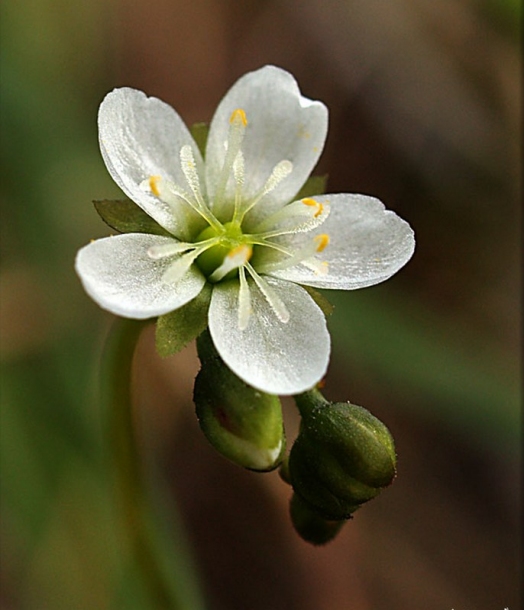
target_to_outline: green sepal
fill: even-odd
[[[238,465],[251,470],[265,472],[278,468],[284,456],[286,447],[281,404],[277,396],[264,393],[246,384],[229,369],[218,355],[208,332],[204,332],[197,340],[197,347],[202,367],[195,380],[194,401],[200,426],[208,441],[225,457]]]
[[[324,295],[313,288],[309,286],[301,285],[306,290],[313,300],[319,307],[322,311],[326,317],[331,315],[334,311],[334,307]]]
[[[320,176],[310,176],[296,195],[295,200],[299,200],[305,198],[312,197],[324,194],[326,191],[328,176],[327,174]]]
[[[198,147],[203,159],[205,158],[205,153],[209,131],[209,124],[202,122],[197,122],[190,127],[190,132]]]
[[[142,209],[130,199],[124,199],[122,200],[97,200],[93,201],[96,210],[104,222],[110,227],[120,233],[143,233],[173,237],[170,233],[162,227]]]
[[[302,500],[297,494],[293,494],[290,504],[290,514],[293,525],[298,534],[307,542],[317,545],[322,545],[332,540],[339,532],[346,520],[329,520],[324,518]]]
[[[167,314],[160,316],[157,321],[156,328],[156,347],[158,354],[162,357],[167,357],[176,353],[182,349],[190,342],[197,337],[206,329],[208,322],[207,316],[212,290],[210,284],[205,284],[201,292],[193,299],[183,306]]]
[[[354,486],[360,487],[358,482],[348,474],[335,467],[334,472],[328,470],[332,462],[319,455],[303,437],[299,435],[292,447],[289,458],[289,468],[292,487],[297,495],[320,517],[327,520],[339,520],[348,519],[359,507],[364,501],[358,501],[350,496]],[[377,495],[381,491],[367,488],[367,500]],[[317,468],[317,462],[320,458],[323,462],[321,468]]]

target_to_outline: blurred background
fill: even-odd
[[[330,132],[317,173],[329,173],[328,192],[360,192],[376,196],[412,224],[419,244],[414,259],[391,281],[367,290],[326,295],[337,306],[330,320],[334,350],[324,394],[365,406],[390,426],[397,443],[399,474],[393,487],[359,511],[334,542],[323,548],[310,547],[294,534],[288,516],[289,489],[276,474],[255,475],[229,464],[207,446],[195,419],[190,393],[198,366],[193,347],[166,361],[155,356],[152,332],[144,332],[136,358],[136,406],[145,451],[169,484],[157,499],[171,520],[170,504],[175,497],[210,610],[499,610],[520,608],[520,500],[519,307],[520,3],[516,0],[244,0],[90,0],[19,0],[1,5],[1,154],[2,158],[1,287],[1,609],[104,610],[153,607],[122,574],[123,557],[115,540],[118,524],[104,451],[105,430],[96,391],[99,357],[111,318],[87,298],[72,267],[77,248],[108,233],[90,201],[121,195],[107,174],[97,147],[96,113],[103,96],[116,85],[137,87],[172,104],[188,124],[209,119],[224,92],[241,74],[270,62],[292,71],[306,96],[325,101],[330,110]],[[285,406],[289,440],[297,432],[294,408]]]

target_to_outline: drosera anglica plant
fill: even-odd
[[[221,455],[246,468],[265,472],[279,467],[282,478],[294,487],[290,513],[297,532],[307,541],[320,545],[334,537],[353,512],[391,483],[397,471],[394,443],[386,427],[362,407],[326,401],[316,387],[327,371],[330,353],[325,300],[315,289],[354,290],[386,281],[408,262],[414,251],[414,235],[410,225],[373,197],[356,194],[324,194],[324,180],[310,176],[324,147],[329,115],[324,103],[303,97],[293,76],[281,68],[266,66],[241,77],[223,97],[207,130],[200,125],[190,130],[171,106],[132,88],[115,89],[104,98],[98,115],[100,147],[108,171],[129,199],[94,202],[100,215],[119,235],[93,241],[78,252],[75,268],[88,294],[103,308],[123,318],[121,329],[112,334],[110,355],[105,359],[106,394],[104,402],[111,413],[112,439],[117,439],[115,459],[127,503],[135,506],[128,534],[143,552],[148,527],[139,528],[143,508],[132,428],[129,388],[131,355],[139,333],[131,320],[156,322],[156,345],[161,356],[171,355],[196,338],[202,368],[195,382],[194,400],[202,431]],[[302,420],[301,430],[288,457],[279,395],[294,395]],[[156,594],[162,587],[150,564],[142,571]],[[166,586],[160,598],[178,609],[172,587]]]

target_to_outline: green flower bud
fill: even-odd
[[[326,543],[333,539],[338,533],[346,520],[328,520],[318,515],[318,513],[310,508],[297,494],[293,494],[290,504],[290,516],[295,529],[300,536],[306,541],[316,545],[321,545]]]
[[[194,394],[197,415],[201,428],[209,442],[224,456],[240,466],[257,471],[268,471],[278,467],[283,458],[285,450],[285,440],[281,404],[277,396],[266,394],[244,383],[224,364],[215,349],[209,335],[206,331],[198,338],[197,345],[202,367],[195,381]]]
[[[295,491],[305,503],[327,519],[346,519],[364,503],[377,496],[383,488],[391,484],[396,474],[396,456],[392,437],[385,425],[363,408],[349,403],[329,403],[316,389],[295,397],[302,416],[302,423],[300,433],[290,453],[289,464],[291,482]]]

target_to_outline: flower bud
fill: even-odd
[[[285,450],[285,440],[281,404],[277,396],[266,394],[244,383],[225,365],[214,348],[210,335],[206,332],[199,337],[197,344],[202,367],[195,381],[194,396],[197,416],[202,430],[209,442],[224,456],[240,466],[257,471],[268,471],[277,467],[282,460]]]
[[[338,533],[345,521],[346,520],[328,520],[318,515],[318,513],[310,508],[297,494],[293,494],[290,504],[290,516],[295,529],[300,536],[306,541],[316,545],[321,545],[326,543],[333,539]]]
[[[295,491],[302,500],[326,519],[346,519],[364,503],[378,495],[382,489],[392,482],[396,473],[396,456],[392,437],[385,425],[363,408],[349,403],[329,403],[316,389],[295,397],[302,416],[302,423],[299,435],[290,453],[289,464],[291,482]]]

